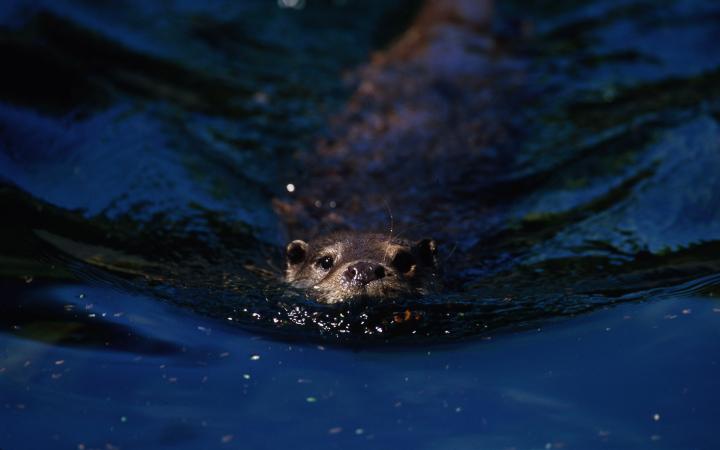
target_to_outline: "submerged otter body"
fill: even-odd
[[[439,286],[439,280],[435,241],[426,239],[413,243],[406,240],[373,233],[341,232],[332,234],[306,242],[301,240],[292,241],[287,247],[287,260],[286,281],[295,287],[306,290],[313,299],[325,303],[336,303],[356,299],[386,299],[422,295],[436,291]]]
[[[490,177],[501,172],[510,153],[501,151],[505,137],[515,135],[505,131],[502,110],[510,117],[515,114],[505,96],[517,78],[509,75],[517,70],[513,64],[506,64],[488,32],[492,2],[488,0],[434,0],[425,2],[409,29],[388,48],[376,53],[367,65],[355,72],[357,87],[344,110],[331,120],[328,134],[321,137],[313,151],[297,153],[299,172],[287,196],[273,203],[290,237],[313,235],[327,236],[308,243],[293,241],[288,247],[287,283],[308,290],[310,297],[330,304],[354,297],[400,297],[406,294],[420,295],[437,290],[438,273],[433,250],[432,263],[419,259],[410,274],[393,267],[387,247],[401,246],[417,257],[421,249],[406,241],[381,235],[356,231],[381,228],[390,213],[394,228],[418,235],[432,235],[457,247],[455,262],[462,261],[463,253],[478,241],[478,228],[484,229],[489,210],[484,196],[476,195]],[[325,269],[318,259],[334,253],[333,265]],[[354,269],[368,274],[353,279],[353,263],[364,263]],[[356,230],[339,234],[326,234],[338,230]],[[461,273],[455,266],[446,273]]]

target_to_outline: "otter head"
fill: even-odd
[[[389,239],[386,235],[354,233],[347,232],[334,234],[306,242],[297,239],[287,245],[286,257],[287,261],[286,281],[296,287],[307,290],[309,296],[323,303],[336,303],[358,298],[368,298],[379,299],[423,295],[436,290],[439,284],[437,261],[437,247],[434,240],[424,239],[415,243],[396,238]]]

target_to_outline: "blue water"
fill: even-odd
[[[714,298],[690,296],[647,303],[633,303],[566,320],[546,323],[536,329],[494,335],[456,345],[354,351],[344,348],[275,341],[147,299],[80,284],[32,287],[26,301],[56,311],[73,305],[74,317],[89,321],[101,320],[130,330],[96,343],[94,349],[53,344],[53,335],[42,341],[4,337],[0,382],[3,395],[3,448],[165,448],[277,448],[295,444],[302,448],[514,448],[533,449],[556,448],[713,448],[718,441],[713,419],[718,418],[720,305]]]
[[[37,449],[274,448],[565,449],[623,448],[712,449],[720,447],[720,300],[720,54],[715,49],[720,27],[718,2],[701,0],[552,2],[543,0],[498,2],[488,26],[466,28],[457,18],[444,25],[452,40],[430,37],[430,58],[392,60],[396,43],[417,32],[423,1],[247,1],[239,2],[100,3],[77,1],[4,2],[0,7],[0,237],[0,450]],[[440,241],[446,286],[438,295],[379,304],[321,305],[281,283],[284,244],[340,217],[349,228],[428,234]],[[363,95],[370,85],[381,98]]]

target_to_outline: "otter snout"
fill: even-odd
[[[364,286],[372,281],[384,278],[386,274],[385,269],[382,265],[369,262],[361,261],[349,265],[343,274],[343,279],[349,284],[357,286]]]

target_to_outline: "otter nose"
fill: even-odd
[[[374,280],[382,279],[385,275],[385,270],[383,266],[378,264],[374,264],[369,262],[357,262],[348,267],[343,274],[345,281],[354,285],[363,286]]]

